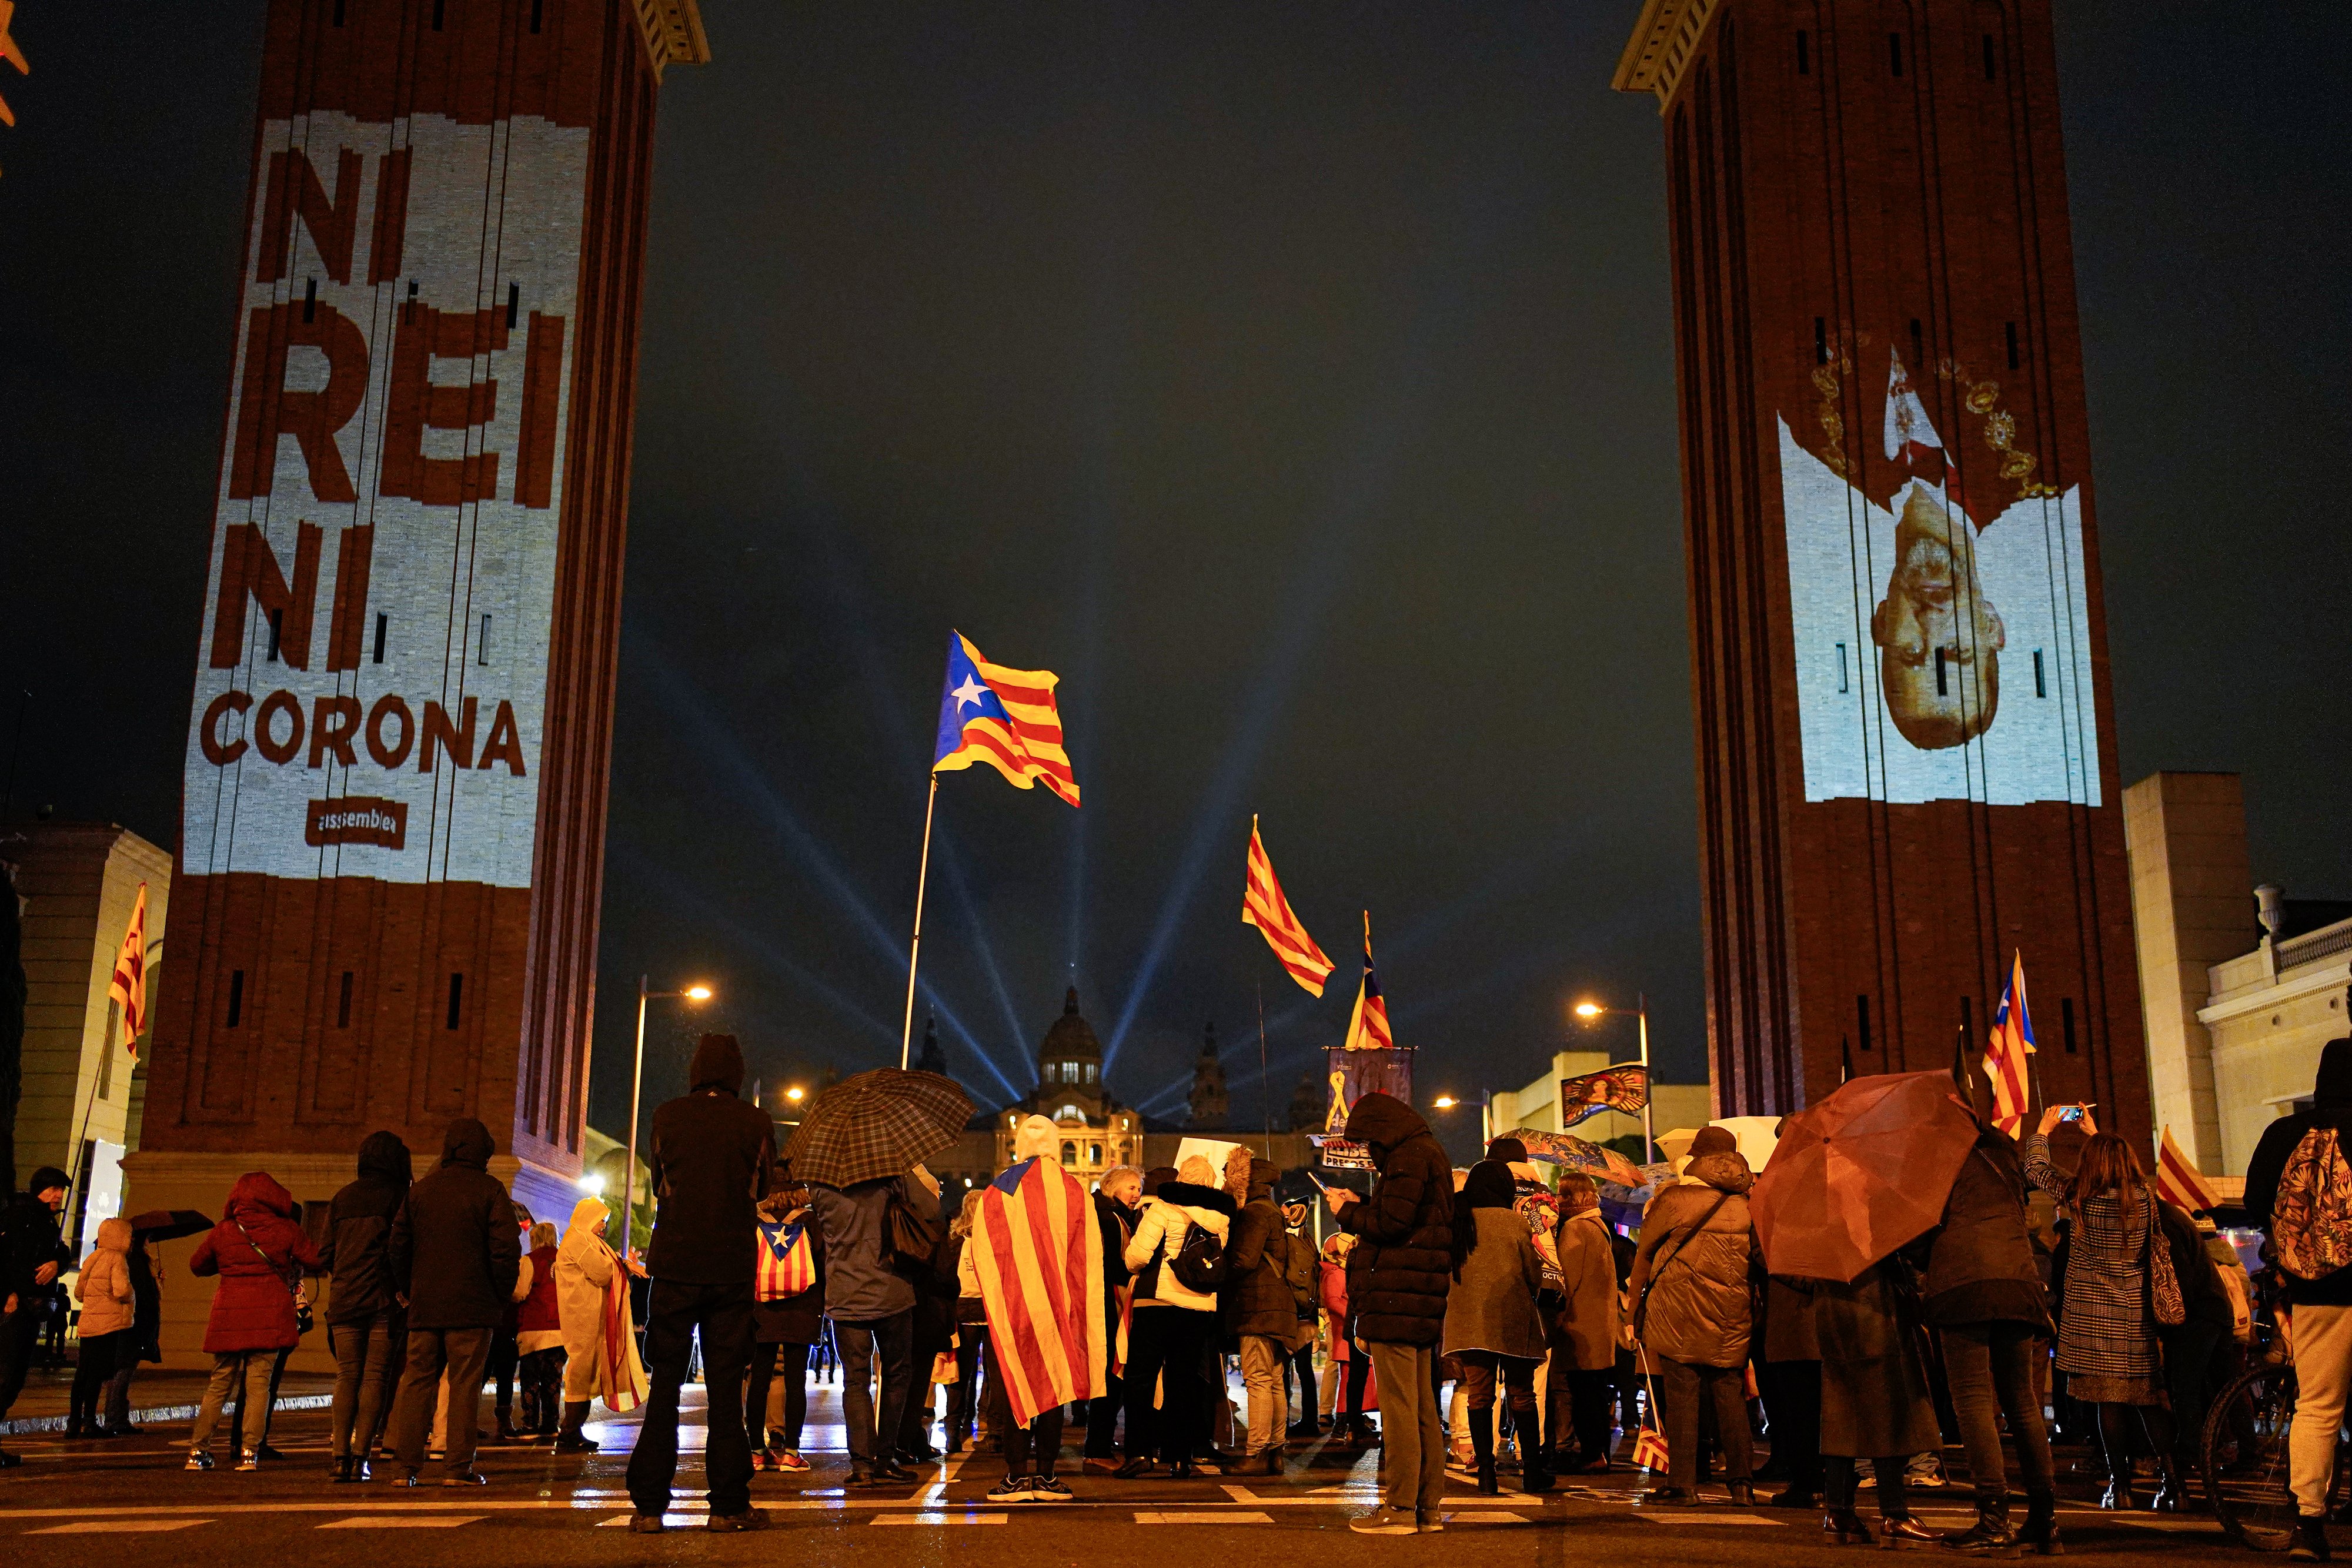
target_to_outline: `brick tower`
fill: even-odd
[[[1665,134],[1702,841],[1711,1067],[1722,1113],[1789,1112],[1853,1074],[1948,1067],[1958,1029],[1980,1050],[2013,953],[2022,953],[2047,1096],[2097,1100],[2106,1124],[2144,1139],[2147,1107],[2048,0],[1647,0],[1613,84],[1659,99]]]
[[[541,1216],[567,1214],[580,1171],[652,135],[663,66],[709,58],[694,0],[272,0],[268,5],[225,435],[189,729],[174,909],[139,1150],[126,1164],[131,1205],[216,1209],[236,1173],[265,1167],[307,1201],[349,1180],[357,1141],[379,1126],[400,1132],[428,1171],[451,1117],[478,1116],[498,1140],[496,1171]],[[175,1359],[193,1348],[205,1302],[175,1290],[163,1342]]]

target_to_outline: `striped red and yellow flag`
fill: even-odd
[[[1106,1394],[1108,1354],[1101,1234],[1086,1188],[1055,1163],[1034,1156],[1013,1165],[984,1190],[971,1238],[989,1329],[1015,1424],[1025,1425],[1046,1408]]]
[[[1066,750],[1055,695],[1058,676],[1050,672],[1016,670],[987,662],[973,643],[959,632],[951,632],[947,675],[936,743],[934,771],[969,768],[975,761],[990,764],[1013,784],[1025,789],[1039,781],[1073,807],[1080,806],[1080,793]]]
[[[1259,928],[1275,955],[1293,978],[1314,996],[1320,998],[1333,965],[1307,932],[1286,898],[1263,842],[1255,815],[1246,862],[1243,922]]]
[[[1365,952],[1364,971],[1345,1040],[1345,1050],[1359,1051],[1392,1049],[1394,1044],[1383,995],[1380,988],[1374,967],[1367,911],[1364,916]]]
[[[2030,1015],[2021,951],[2013,954],[2012,969],[1994,1017],[1984,1057],[1984,1069],[1994,1095],[1993,1124],[2013,1139],[2021,1137],[2030,1102],[2031,1084],[2029,1057],[2036,1053],[2036,1043]]]
[[[2168,1124],[2163,1130],[2159,1143],[2154,1185],[2158,1197],[2193,1213],[2219,1207],[2220,1196],[2197,1166],[2178,1145]]]
[[[132,913],[115,962],[109,988],[109,998],[120,1008],[123,1041],[134,1060],[137,1056],[137,1039],[144,1030],[146,1013],[146,946],[144,933],[148,886],[143,881],[139,886]]]

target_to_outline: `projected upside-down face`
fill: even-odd
[[[1915,746],[1928,750],[1957,747],[1983,733],[1995,717],[1999,698],[1999,651],[2005,645],[2005,627],[1996,608],[1985,599],[1978,578],[1972,531],[1964,517],[1958,520],[1922,486],[1914,484],[1896,528],[1895,562],[1884,597],[1872,616],[1872,638],[1881,651],[1881,681],[1886,707],[1899,732]]]

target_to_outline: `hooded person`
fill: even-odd
[[[1751,1299],[1764,1279],[1761,1249],[1751,1223],[1748,1196],[1755,1179],[1729,1129],[1711,1125],[1699,1130],[1681,1178],[1658,1191],[1646,1207],[1629,1285],[1635,1338],[1656,1370],[1669,1451],[1669,1484],[1641,1494],[1643,1507],[1695,1503],[1702,1399],[1713,1400],[1730,1492],[1743,1507],[1752,1502],[1751,1453],[1743,1385],[1753,1325]]]
[[[958,1283],[956,1361],[957,1380],[950,1392],[946,1448],[950,1455],[971,1445],[979,1416],[978,1383],[987,1330],[985,1306],[976,1271],[964,1264],[983,1191],[974,1189],[964,1191],[957,1215],[948,1228],[946,1245],[952,1249]]]
[[[648,1391],[633,1327],[628,1270],[604,1238],[614,1214],[601,1197],[584,1197],[577,1202],[557,1249],[553,1270],[558,1313],[564,1351],[562,1421],[553,1450],[558,1453],[595,1452],[600,1445],[583,1435],[591,1401],[600,1399],[616,1415],[640,1407]]]
[[[1237,1207],[1222,1187],[1219,1174],[1207,1159],[1196,1155],[1183,1161],[1172,1179],[1160,1179],[1127,1245],[1123,1260],[1136,1281],[1126,1385],[1129,1459],[1119,1473],[1131,1477],[1150,1473],[1155,1451],[1175,1477],[1196,1475],[1193,1449],[1210,1390],[1200,1368],[1218,1330],[1215,1286],[1201,1289],[1179,1277],[1178,1261],[1191,1249],[1186,1269],[1221,1274]],[[1151,1397],[1156,1385],[1162,1393],[1157,1409]]]
[[[193,1435],[187,1469],[212,1469],[209,1449],[225,1404],[241,1385],[247,1411],[266,1413],[269,1407],[271,1378],[279,1353],[296,1345],[299,1333],[297,1307],[303,1270],[319,1269],[320,1254],[293,1218],[297,1206],[289,1191],[268,1174],[257,1172],[241,1176],[234,1185],[221,1220],[204,1238],[190,1259],[190,1270],[199,1277],[218,1276],[202,1348],[215,1359]],[[257,1438],[263,1421],[252,1425],[257,1445],[241,1452],[238,1469],[258,1469]]]
[[[755,1341],[754,1291],[759,1242],[757,1204],[772,1187],[776,1164],[774,1124],[768,1113],[739,1098],[745,1071],[740,1046],[731,1034],[703,1034],[689,1065],[690,1092],[659,1106],[653,1114],[648,1186],[657,1207],[646,1260],[651,1277],[644,1349],[652,1389],[626,1475],[638,1532],[659,1532],[672,1500],[677,1464],[679,1396],[698,1336],[708,1396],[706,1462],[711,1531],[764,1529],[769,1518],[749,1501],[752,1463],[743,1406],[743,1385]]]
[[[1289,1239],[1286,1222],[1274,1196],[1280,1168],[1268,1160],[1248,1156],[1244,1149],[1244,1201],[1233,1225],[1226,1252],[1228,1277],[1221,1293],[1224,1332],[1238,1342],[1248,1405],[1247,1437],[1239,1474],[1279,1476],[1288,1426],[1285,1372],[1297,1321],[1297,1307],[1287,1279]]]
[[[9,1195],[0,1216],[0,1420],[5,1420],[30,1370],[44,1314],[34,1309],[73,1258],[61,1239],[58,1217],[70,1187],[70,1178],[61,1170],[46,1166],[36,1168],[23,1192]],[[16,1456],[0,1450],[0,1469],[14,1468],[21,1462]],[[0,895],[5,895],[5,877],[0,877]],[[8,915],[15,915],[15,904],[7,904]]]
[[[1578,1473],[1606,1473],[1610,1468],[1610,1416],[1613,1397],[1622,1308],[1613,1253],[1614,1234],[1601,1210],[1596,1186],[1587,1174],[1570,1171],[1563,1176],[1558,1197],[1560,1215],[1552,1241],[1564,1283],[1551,1347],[1550,1376],[1553,1393],[1566,1396],[1569,1423],[1577,1438]]]
[[[504,1184],[486,1170],[496,1146],[487,1127],[476,1118],[460,1117],[448,1124],[439,1166],[411,1186],[386,1239],[389,1272],[407,1297],[407,1331],[394,1425],[395,1451],[404,1471],[400,1485],[421,1486],[427,1441],[446,1371],[448,1386],[444,1486],[478,1486],[485,1479],[474,1467],[480,1394],[493,1338],[520,1276],[521,1250],[513,1202]]]
[[[386,1256],[391,1230],[413,1182],[412,1155],[405,1143],[393,1131],[376,1131],[362,1140],[358,1153],[356,1176],[331,1199],[326,1240],[320,1254],[330,1279],[326,1321],[337,1370],[331,1415],[331,1447],[335,1481],[351,1482],[371,1479],[366,1458],[381,1427],[394,1365],[405,1333],[405,1311]]]
[[[2276,1254],[2284,1299],[2293,1308],[2294,1353],[2299,1392],[2289,1448],[2289,1470],[2299,1515],[2295,1554],[2326,1559],[2326,1525],[2337,1427],[2352,1387],[2352,1260],[2341,1257],[2340,1220],[2352,1207],[2352,1038],[2338,1038],[2323,1046],[2309,1107],[2274,1121],[2265,1129],[2248,1165],[2242,1203],[2254,1224],[2266,1230]]]
[[[1368,1148],[1378,1176],[1367,1198],[1337,1187],[1326,1194],[1341,1229],[1359,1238],[1349,1257],[1348,1292],[1359,1339],[1370,1350],[1383,1406],[1382,1432],[1390,1469],[1384,1507],[1349,1522],[1358,1533],[1401,1534],[1439,1531],[1445,1455],[1433,1374],[1444,1333],[1454,1259],[1454,1179],[1449,1159],[1423,1120],[1405,1102],[1374,1091],[1359,1097],[1349,1115],[1345,1137]]]
[[[1494,1411],[1498,1379],[1507,1389],[1515,1430],[1520,1435],[1525,1490],[1548,1490],[1550,1479],[1538,1433],[1534,1373],[1548,1351],[1540,1301],[1543,1265],[1516,1207],[1516,1182],[1507,1164],[1488,1157],[1474,1166],[1456,1197],[1452,1251],[1454,1262],[1444,1322],[1444,1354],[1457,1358],[1463,1369],[1478,1490],[1496,1495]]]
[[[68,1437],[102,1437],[100,1403],[121,1353],[137,1354],[132,1344],[136,1303],[128,1256],[133,1237],[128,1221],[111,1217],[99,1225],[94,1249],[81,1265],[74,1288],[74,1296],[82,1305],[78,1327],[79,1349],[68,1401]]]
[[[1105,1391],[1108,1359],[1101,1231],[1086,1189],[1060,1166],[1058,1131],[1052,1121],[1032,1114],[1015,1128],[1013,1163],[984,1192],[958,1268],[978,1282],[990,1329],[985,1346],[989,1421],[1006,1459],[1007,1478],[987,1494],[990,1501],[1067,1500],[1072,1494],[1054,1474],[1067,1405],[1091,1400]]]

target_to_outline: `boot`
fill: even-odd
[[[1522,1444],[1523,1465],[1520,1490],[1529,1493],[1549,1492],[1553,1483],[1549,1452],[1542,1444]]]
[[[499,1441],[509,1443],[520,1441],[524,1434],[514,1424],[512,1406],[509,1405],[500,1405],[496,1407],[497,1437]]]
[[[2054,1556],[2063,1554],[2063,1548],[2055,1521],[2055,1495],[2029,1497],[2026,1518],[2017,1531],[2017,1539],[2027,1553]]]
[[[1942,1545],[1952,1550],[1977,1554],[2011,1554],[2018,1545],[2018,1536],[2009,1523],[2006,1495],[1997,1499],[1979,1499],[1977,1521],[1968,1530],[1946,1533],[1941,1539]]]
[[[2114,1476],[2102,1496],[2099,1507],[2105,1511],[2136,1511],[2139,1505],[2129,1469],[2123,1469]]]
[[[583,1427],[590,1402],[583,1400],[565,1404],[563,1423],[553,1447],[557,1453],[593,1452],[599,1450],[599,1444],[584,1437]]]
[[[2154,1512],[2181,1512],[2188,1504],[2179,1472],[2172,1457],[2166,1455],[2158,1457],[2158,1486],[2149,1506]]]
[[[1468,1422],[1476,1477],[1476,1490],[1483,1495],[1499,1495],[1494,1451],[1494,1436],[1492,1425],[1486,1417],[1489,1412],[1472,1410]]]

